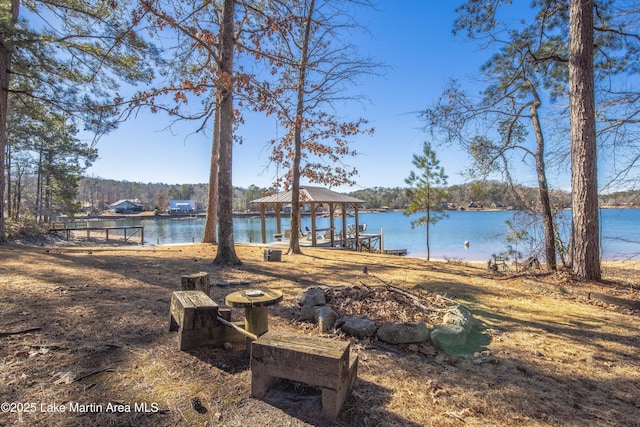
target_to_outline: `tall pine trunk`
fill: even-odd
[[[233,230],[233,210],[232,163],[233,129],[234,116],[233,105],[233,66],[235,42],[234,35],[234,18],[235,0],[224,0],[222,10],[220,63],[218,73],[218,98],[220,113],[220,135],[218,189],[219,213],[218,246],[214,264],[219,265],[238,265],[242,263],[236,254]]]
[[[570,0],[569,5],[570,40],[569,49],[569,78],[572,178],[572,216],[573,270],[577,277],[584,280],[601,280],[599,245],[599,232],[597,178],[597,165],[594,86],[593,56],[594,48],[593,25],[594,0]]]
[[[212,141],[212,148],[210,170],[208,198],[207,214],[206,219],[204,233],[202,243],[217,243],[217,223],[218,201],[218,186],[219,160],[220,134],[219,130],[220,122],[220,107],[216,105],[216,110],[214,114],[214,129]]]
[[[6,184],[6,198],[7,202],[6,207],[6,216],[11,219],[15,218],[14,217],[13,210],[13,205],[12,200],[15,200],[15,195],[12,190],[12,155],[11,144],[7,141],[4,146],[5,150],[5,154],[6,174],[5,180]]]
[[[538,188],[544,232],[546,265],[548,270],[557,270],[556,260],[555,239],[553,217],[550,201],[544,157],[545,150],[544,139],[538,113],[538,109],[540,102],[537,92],[533,90],[535,100],[530,109],[536,142],[535,163],[536,161],[536,171],[538,183]]]
[[[302,152],[302,129],[304,122],[304,107],[307,71],[312,18],[314,12],[315,0],[311,0],[309,4],[309,9],[306,17],[304,39],[302,43],[302,47],[297,86],[297,96],[296,115],[294,131],[294,157],[292,167],[292,201],[290,223],[291,235],[288,254],[301,254],[299,240],[298,227],[300,223],[300,168]]]
[[[5,190],[6,186],[5,165],[5,153],[7,145],[7,133],[8,99],[11,69],[12,53],[12,46],[13,30],[18,17],[19,9],[19,0],[10,0],[9,12],[12,19],[10,26],[6,34],[1,34],[0,45],[0,242],[5,242]],[[3,13],[7,5],[2,5]]]
[[[430,183],[427,183],[427,193],[426,216],[426,242],[427,256],[426,260],[429,261],[430,259],[430,236],[431,214],[431,200],[430,196],[431,194]]]

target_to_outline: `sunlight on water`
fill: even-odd
[[[508,229],[504,221],[513,221],[514,211],[448,211],[446,217],[430,227],[431,259],[458,259],[482,261],[487,260],[495,254],[505,253],[510,245],[515,248],[515,244],[507,242]],[[601,211],[603,259],[625,259],[631,257],[638,258],[640,253],[640,209],[606,209]],[[367,233],[379,233],[384,228],[385,249],[407,249],[409,256],[426,257],[426,230],[424,226],[412,228],[411,223],[421,215],[406,216],[401,212],[386,212],[382,213],[361,213],[360,224],[367,224]],[[101,221],[103,225],[144,225],[145,245],[201,242],[205,219],[184,218],[155,220],[154,219]],[[261,242],[260,219],[256,217],[234,217],[234,237],[236,242]],[[273,235],[276,231],[276,217],[267,217],[266,222],[267,241],[273,241]],[[329,228],[329,218],[317,218],[317,228]],[[530,249],[520,240],[518,250],[526,254]],[[304,217],[302,221],[302,230],[311,226],[309,217]],[[335,222],[336,232],[342,228],[341,218],[336,218]],[[288,229],[288,218],[282,218],[282,230]],[[568,221],[564,221],[566,226],[563,233],[566,242],[568,234]],[[355,224],[355,218],[348,218],[347,225]],[[568,212],[564,212],[566,219],[570,219]],[[465,249],[465,241],[469,241],[469,247]],[[529,229],[532,234],[538,231]]]

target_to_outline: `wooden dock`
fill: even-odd
[[[351,250],[361,252],[365,252],[380,253],[389,255],[402,256],[407,255],[407,249],[383,248],[383,233],[377,234],[360,234],[357,240],[355,237],[348,237],[344,240],[338,236],[332,241],[326,238],[320,237],[316,239],[315,247],[322,248],[329,248]],[[288,236],[283,237],[278,234],[276,242],[270,242],[270,246],[281,247],[289,247]],[[301,237],[298,244],[302,247],[313,247],[310,237]]]
[[[126,242],[139,233],[140,237],[140,245],[144,244],[144,226],[108,226],[110,227],[89,226],[88,221],[74,221],[70,222],[59,222],[50,224],[49,232],[54,233],[62,232],[66,239],[69,240],[72,232],[81,231],[86,231],[87,240],[89,240],[92,231],[104,233],[107,242],[109,240],[109,235],[110,231],[122,231],[124,234],[124,242]],[[126,234],[129,230],[129,235]]]
[[[384,248],[383,253],[389,255],[403,256],[407,255],[407,249],[385,249]]]

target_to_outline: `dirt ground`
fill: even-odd
[[[604,283],[576,283],[568,273],[549,274],[539,271],[521,275],[489,272],[485,265],[460,262],[427,262],[417,259],[341,251],[306,249],[301,256],[283,256],[282,262],[264,262],[261,246],[237,246],[243,266],[222,269],[212,266],[217,247],[203,244],[171,246],[75,246],[7,244],[0,247],[0,426],[105,426],[447,426],[530,425],[541,426],[640,426],[640,261],[604,263]],[[450,356],[429,345],[388,345],[372,339],[358,340],[337,332],[323,335],[336,340],[351,340],[359,356],[358,380],[336,423],[322,418],[319,389],[283,381],[261,401],[250,397],[250,360],[242,344],[229,349],[205,347],[186,352],[178,351],[177,334],[168,330],[171,292],[181,289],[181,276],[203,271],[211,274],[211,297],[223,305],[225,294],[246,287],[281,289],[285,300],[269,309],[269,329],[319,335],[316,326],[298,322],[297,294],[309,286],[361,286],[382,287],[389,283],[421,297],[437,294],[466,305],[480,323],[469,347],[459,354]],[[218,281],[234,282],[249,281],[249,285],[216,286]],[[383,307],[392,318],[402,315]],[[234,318],[241,319],[242,313],[234,310]]]

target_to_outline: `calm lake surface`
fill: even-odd
[[[506,252],[510,247],[526,254],[530,250],[525,241],[507,242],[508,229],[505,220],[516,224],[513,211],[448,211],[446,217],[430,227],[430,254],[433,259],[459,259],[480,261],[487,260],[493,255]],[[602,209],[601,214],[601,229],[603,260],[640,258],[640,209]],[[360,213],[360,224],[367,224],[367,233],[379,233],[384,228],[384,248],[407,249],[409,257],[426,257],[426,230],[424,226],[412,228],[411,223],[421,215],[405,215],[401,212]],[[178,219],[113,220],[100,222],[105,226],[128,225],[144,225],[145,243],[150,245],[198,242],[202,239],[205,219],[182,218]],[[236,242],[261,242],[260,218],[236,217],[234,221],[234,237]],[[267,241],[272,241],[276,228],[276,218],[266,218]],[[317,218],[317,228],[329,227],[329,218]],[[567,242],[570,212],[563,212],[567,220],[563,233]],[[310,227],[310,218],[304,216],[301,228]],[[288,218],[282,218],[282,229],[288,229]],[[335,227],[341,230],[341,219],[335,218]],[[355,224],[355,218],[348,218],[347,224]],[[540,231],[529,227],[528,232],[534,234]],[[469,242],[468,250],[464,245],[465,241]]]

